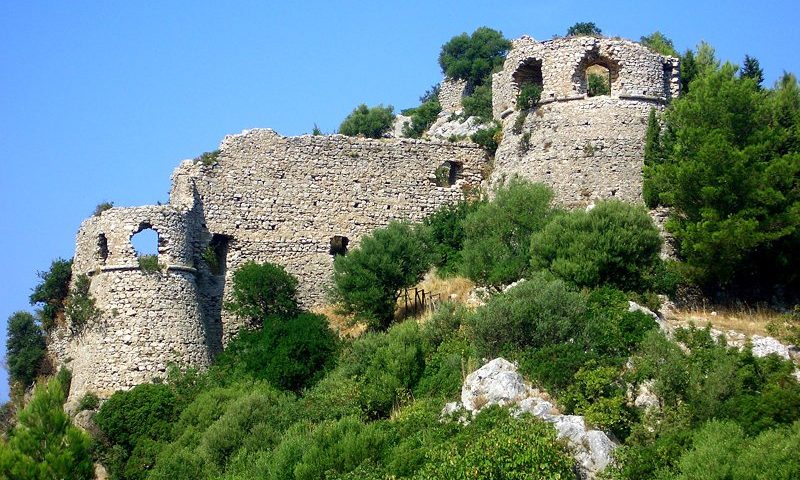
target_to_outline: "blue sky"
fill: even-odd
[[[37,281],[36,272],[48,268],[52,258],[72,256],[77,228],[100,201],[112,201],[120,207],[167,202],[170,174],[181,160],[215,148],[224,135],[255,127],[270,127],[287,136],[310,132],[315,124],[330,133],[358,103],[394,105],[398,109],[415,106],[418,96],[442,77],[437,62],[439,47],[453,36],[485,25],[500,30],[511,39],[526,33],[540,40],[562,33],[576,21],[594,21],[606,34],[635,39],[659,29],[682,51],[705,39],[715,47],[719,58],[738,62],[746,53],[759,59],[770,86],[784,70],[800,73],[799,9],[794,1],[727,2],[670,1],[648,2],[432,1],[182,2],[5,2],[0,3],[0,151],[4,157],[0,183],[0,279],[0,337],[4,348],[7,317],[14,311],[31,308],[26,300]],[[5,371],[0,374],[0,400],[7,398]]]

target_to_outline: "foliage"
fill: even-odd
[[[313,126],[312,133],[313,136],[320,136],[323,134],[321,130],[317,125],[316,122]]]
[[[51,264],[49,271],[45,272],[37,272],[41,282],[33,289],[33,293],[29,296],[31,305],[42,304],[42,326],[45,331],[50,331],[63,316],[64,302],[69,292],[69,285],[72,274],[72,260],[56,259]]]
[[[567,36],[601,36],[602,32],[600,28],[593,22],[578,22],[573,25],[569,27],[566,33]]]
[[[222,273],[219,258],[216,253],[214,248],[210,244],[203,249],[201,256],[208,267],[210,272],[214,275],[218,275]]]
[[[79,401],[78,406],[78,411],[91,410],[96,410],[100,404],[100,400],[98,396],[92,392],[88,392],[83,395]]]
[[[772,320],[767,324],[766,329],[768,334],[778,338],[786,343],[796,345],[800,344],[800,305],[796,305],[791,312],[783,314],[780,318]]]
[[[475,143],[483,147],[489,155],[493,157],[502,139],[502,127],[498,122],[494,121],[488,127],[479,130],[471,135],[470,139]]]
[[[232,279],[231,300],[224,304],[225,309],[241,318],[247,319],[254,325],[262,325],[269,316],[283,316],[290,317],[298,312],[297,295],[298,281],[281,266],[267,262],[262,264],[250,261],[240,266],[233,274]]]
[[[360,386],[360,403],[364,412],[371,418],[379,418],[386,417],[394,407],[398,406],[405,400],[422,375],[425,363],[419,327],[414,321],[408,321],[392,327],[385,335],[377,333],[369,333],[357,340],[345,354],[340,363],[349,377],[356,379]]]
[[[93,216],[99,216],[105,211],[109,210],[114,207],[113,202],[104,202],[106,201],[99,203],[95,208],[94,213],[93,211]]]
[[[681,94],[686,95],[690,90],[690,83],[698,76],[697,64],[694,53],[691,49],[687,49],[680,57],[681,73]]]
[[[403,126],[403,135],[412,138],[420,138],[425,131],[430,127],[437,118],[442,109],[437,97],[423,103],[418,107],[404,111],[403,114],[411,117],[411,120]]]
[[[557,343],[550,345],[545,345],[540,348],[524,350],[519,359],[519,371],[534,383],[554,395],[560,394],[573,383],[574,376],[582,366],[595,357],[586,351],[583,346],[575,343]]]
[[[470,95],[462,98],[462,104],[465,117],[476,116],[480,123],[488,123],[493,119],[492,104],[492,93],[491,80],[487,79],[483,84],[476,87]]]
[[[679,473],[675,478],[680,480],[699,479],[720,480],[732,478],[741,479],[793,479],[800,477],[800,461],[795,453],[800,446],[800,422],[795,422],[792,426],[767,431],[754,438],[747,438],[739,426],[729,421],[711,421],[693,435],[692,449],[683,454],[677,463]]]
[[[395,305],[401,289],[414,285],[420,280],[430,264],[423,237],[408,224],[393,222],[384,228],[376,230],[362,239],[360,245],[343,256],[338,256],[334,259],[333,270],[333,286],[331,295],[344,312],[355,314],[357,318],[366,321],[372,329],[386,329],[391,323],[394,317]]]
[[[414,479],[449,480],[457,480],[470,478],[513,479],[563,479],[574,478],[575,474],[572,469],[573,461],[562,445],[556,441],[554,429],[527,414],[515,419],[504,413],[489,430],[482,434],[472,434],[467,441],[444,443],[429,452],[429,461]],[[490,411],[480,415],[491,415]]]
[[[216,362],[216,367],[228,372],[234,378],[249,377],[266,380],[272,385],[287,390],[300,391],[322,376],[327,368],[331,366],[337,346],[337,340],[335,334],[328,325],[326,317],[308,313],[302,313],[292,317],[269,317],[260,331],[242,331],[229,344]]]
[[[9,385],[19,384],[25,390],[33,384],[40,369],[41,364],[45,357],[46,344],[44,334],[33,316],[29,312],[19,311],[9,317],[7,325],[6,362],[9,375]]]
[[[764,80],[764,73],[757,58],[751,57],[749,55],[745,55],[741,69],[739,73],[740,78],[749,78],[755,82],[757,87],[761,88]]]
[[[220,154],[220,150],[211,151],[205,152],[200,155],[194,159],[194,163],[201,163],[207,166],[212,165],[216,163]]]
[[[586,420],[589,424],[612,432],[619,438],[625,438],[632,418],[632,413],[626,405],[623,385],[619,378],[618,368],[607,366],[599,366],[593,362],[589,362],[575,374],[573,383],[561,398],[568,413],[574,413],[584,415]]]
[[[657,202],[671,207],[672,214],[667,226],[678,242],[680,255],[685,261],[693,278],[711,292],[722,288],[752,295],[769,295],[771,285],[764,286],[766,278],[790,288],[798,283],[798,257],[794,254],[800,247],[800,179],[800,145],[797,141],[800,122],[800,92],[796,80],[790,80],[771,91],[760,91],[752,79],[736,77],[734,66],[728,64],[717,70],[712,50],[707,46],[702,63],[698,52],[697,61],[700,74],[692,83],[690,92],[673,102],[665,115],[666,126],[654,164],[644,166],[645,190],[651,203]]]
[[[391,127],[394,120],[393,107],[380,105],[370,108],[365,104],[361,104],[355,109],[344,119],[339,128],[339,133],[348,136],[355,136],[362,135],[369,138],[381,138]]]
[[[432,262],[440,275],[447,275],[454,274],[460,266],[461,258],[461,251],[465,237],[464,228],[464,222],[467,216],[479,206],[481,202],[464,200],[455,204],[443,206],[424,219],[422,225],[418,230],[424,237],[427,248],[431,253]]]
[[[607,200],[598,203],[596,207],[588,211],[576,210],[556,217],[541,230],[530,237],[531,266],[536,270],[546,269],[563,279],[578,286],[595,287],[604,284],[616,286],[624,290],[646,290],[650,285],[649,277],[660,261],[659,254],[662,242],[658,231],[644,208],[619,201]]]
[[[95,300],[89,292],[90,284],[90,279],[85,274],[81,274],[76,277],[72,288],[65,302],[65,313],[66,317],[69,321],[69,327],[74,332],[81,332],[85,326],[96,321],[100,318],[101,312],[96,306]]]
[[[547,275],[535,273],[528,279],[504,293],[492,297],[485,307],[479,310],[467,320],[476,346],[480,354],[489,358],[493,358],[510,349],[538,348],[546,345],[565,342],[574,336],[583,329],[583,316],[586,306],[586,300],[581,293],[573,291],[562,281],[550,279]]]
[[[419,98],[420,103],[423,104],[434,100],[438,102],[438,99],[441,87],[439,83],[436,83],[424,92]]]
[[[655,52],[665,56],[680,57],[674,47],[673,41],[659,31],[656,31],[647,36],[642,36],[640,39],[640,43]]]
[[[533,108],[537,105],[541,98],[542,86],[536,83],[524,83],[521,87],[516,100],[517,109],[521,110],[525,110]]]
[[[8,432],[7,440],[0,439],[0,477],[13,479],[28,480],[68,478],[77,480],[94,478],[93,464],[91,457],[91,439],[86,433],[71,424],[69,416],[64,412],[65,388],[57,377],[44,384],[37,386],[28,404],[19,412],[17,424]]]
[[[158,255],[154,254],[144,254],[137,257],[138,264],[143,273],[149,274],[158,273],[162,271],[163,267],[158,260]]]
[[[123,448],[127,452],[131,452],[139,439],[145,437],[157,440],[168,439],[170,434],[173,422],[177,419],[176,402],[175,394],[169,386],[162,384],[141,384],[128,391],[119,391],[113,394],[102,406],[99,411],[94,417],[94,422],[102,432],[106,440]]]
[[[610,85],[608,76],[595,73],[589,73],[587,77],[587,93],[589,97],[608,95],[610,94]]]
[[[462,79],[475,86],[481,85],[488,79],[490,74],[497,68],[501,67],[511,44],[500,32],[487,27],[480,27],[470,35],[463,33],[454,37],[442,46],[439,58],[439,63],[445,76],[455,79]]]
[[[530,236],[543,228],[555,212],[551,207],[552,191],[544,185],[531,183],[514,177],[507,185],[498,188],[492,201],[481,205],[465,219],[464,226],[465,235],[462,252],[463,272],[469,278],[479,283],[497,286],[510,283],[522,277],[527,270],[529,259]]]

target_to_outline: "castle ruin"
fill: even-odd
[[[540,42],[526,36],[514,41],[502,71],[493,76],[493,116],[502,124],[503,138],[492,164],[483,149],[472,143],[436,140],[350,138],[342,135],[283,137],[268,129],[251,130],[224,138],[214,162],[183,161],[174,172],[168,205],[110,209],[83,221],[78,232],[72,273],[90,277],[90,291],[102,313],[100,320],[75,333],[63,326],[51,335],[49,349],[57,364],[65,364],[73,370],[72,400],[90,391],[102,397],[164,375],[169,364],[203,369],[237,331],[248,326],[221,308],[236,268],[249,261],[278,263],[300,279],[300,300],[305,307],[322,304],[334,257],[357,245],[364,235],[395,220],[419,221],[443,205],[461,200],[465,194],[517,175],[553,186],[558,201],[572,207],[611,197],[641,202],[643,151],[647,117],[652,108],[661,109],[680,92],[678,59],[661,56],[634,42],[611,38],[573,37]],[[158,237],[158,273],[142,271],[131,238],[143,230],[154,230]],[[539,106],[519,120],[516,97],[524,82],[535,82],[544,89]],[[444,116],[459,110],[466,84],[456,81],[444,81],[440,96]],[[586,71],[598,64],[609,73],[611,95],[588,97]]]

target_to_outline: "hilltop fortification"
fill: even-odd
[[[560,202],[575,206],[610,197],[636,202],[641,200],[641,173],[647,116],[651,108],[659,109],[680,92],[678,60],[661,56],[627,40],[584,37],[565,38],[539,42],[524,36],[514,42],[502,71],[493,76],[493,116],[502,123],[503,137],[492,165],[484,150],[472,143],[432,140],[351,138],[338,135],[283,137],[270,130],[252,130],[224,138],[213,162],[184,161],[174,172],[169,204],[131,208],[114,208],[83,221],[78,233],[73,272],[91,278],[90,291],[102,313],[101,319],[77,332],[57,330],[50,340],[50,351],[58,363],[68,364],[73,372],[72,399],[90,390],[101,396],[165,375],[168,364],[203,368],[238,330],[247,326],[221,309],[235,269],[247,261],[278,263],[300,279],[300,298],[305,307],[322,304],[334,256],[356,246],[364,235],[394,220],[419,221],[439,207],[516,174],[552,185]],[[130,237],[148,228],[157,232],[159,273],[147,273],[140,268]],[[515,99],[522,83],[538,82],[543,90],[541,104],[520,121]],[[593,97],[587,96],[586,69],[598,64],[609,71],[611,94]],[[458,110],[466,87],[462,82],[446,81],[439,95],[446,115]]]

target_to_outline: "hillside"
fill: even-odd
[[[42,308],[38,318],[20,311],[9,322],[9,361],[15,395],[0,447],[0,472],[8,478],[235,479],[769,478],[797,478],[800,474],[800,389],[796,343],[800,334],[797,257],[800,235],[800,85],[788,72],[772,89],[762,85],[754,58],[740,68],[718,62],[707,43],[679,55],[659,33],[636,42],[604,37],[594,24],[576,24],[567,37],[538,43],[526,36],[512,42],[488,27],[455,37],[441,48],[444,88],[398,119],[385,107],[357,107],[339,129],[348,135],[284,137],[265,129],[226,137],[218,149],[177,167],[168,204],[129,208],[103,206],[81,225],[74,259],[55,261],[30,298]],[[158,255],[141,256],[131,242],[132,235],[154,229]],[[736,324],[745,305],[760,305],[761,317]],[[453,128],[470,133],[450,139],[436,133]]]

